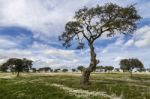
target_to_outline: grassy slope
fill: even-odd
[[[69,94],[65,91],[62,89],[52,86],[48,86],[54,83],[64,85],[71,88],[87,90],[92,91],[105,92],[109,95],[115,95],[123,99],[150,99],[150,75],[138,74],[134,74],[134,78],[132,79],[129,78],[129,74],[125,73],[126,74],[118,74],[112,73],[110,74],[92,74],[91,78],[92,84],[92,85],[88,87],[80,86],[79,82],[80,78],[80,74],[32,74],[22,75],[22,77],[18,78],[16,78],[12,76],[12,78],[9,76],[12,74],[0,74],[0,95],[1,99],[80,99],[73,95]],[[107,98],[101,97],[90,97],[88,98],[95,99],[105,99]],[[5,76],[7,77],[2,77]]]

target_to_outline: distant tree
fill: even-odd
[[[43,67],[43,69],[42,67],[43,71],[47,72],[51,72],[53,70],[49,67]]]
[[[115,68],[115,71],[119,72],[119,68]]]
[[[28,71],[32,66],[32,61],[24,58],[24,59],[15,58],[11,58],[7,60],[4,64],[11,70],[12,70],[17,73],[17,77],[19,77],[19,73],[24,71],[28,72]]]
[[[97,66],[96,69],[101,71],[105,70],[104,66]]]
[[[143,63],[139,60],[137,59],[122,59],[120,62],[120,67],[124,72],[126,70],[130,72],[131,77],[132,79],[132,72],[134,68],[136,68],[143,69],[144,67]]]
[[[147,70],[144,68],[138,68],[137,71],[140,72],[145,72]]]
[[[40,73],[40,68],[39,68],[35,70],[37,71],[36,72]]]
[[[35,73],[37,71],[36,68],[31,68],[32,72]]]
[[[76,12],[74,17],[73,20],[66,23],[65,30],[59,37],[59,40],[63,43],[62,45],[67,48],[71,46],[72,40],[75,45],[74,40],[77,40],[77,45],[78,43],[77,49],[82,49],[86,43],[90,49],[90,54],[91,58],[90,60],[90,64],[88,68],[84,69],[81,80],[81,84],[86,85],[90,84],[89,79],[91,71],[92,72],[95,70],[97,65],[100,61],[96,58],[96,54],[94,48],[94,44],[96,40],[102,37],[102,35],[107,35],[107,37],[111,37],[115,35],[116,34],[132,34],[133,32],[136,28],[136,22],[141,18],[138,14],[136,8],[132,5],[126,7],[122,7],[115,4],[109,3],[107,5],[101,6],[97,5],[96,7],[89,8],[85,7],[81,9],[80,9]]]
[[[31,63],[34,61],[30,60],[29,60],[25,58],[22,59],[23,65],[22,63],[23,67],[22,69],[24,70],[22,71],[29,72],[29,68],[30,70],[33,64]]]
[[[42,70],[43,72],[43,68],[38,68],[37,72],[38,70],[39,74]]]
[[[105,66],[104,69],[105,67],[105,72],[108,71],[109,72],[113,70],[115,68],[112,66]]]
[[[84,66],[78,66],[77,69],[82,72],[84,68]]]
[[[68,72],[68,69],[63,69],[62,72]]]
[[[54,72],[58,72],[57,68],[56,70],[55,68]]]
[[[7,63],[3,63],[0,67],[0,71],[5,72],[7,72],[8,68]]]
[[[24,68],[22,59],[14,58],[12,58],[7,61],[7,62],[10,67],[10,68],[14,68],[15,70],[16,73],[17,71],[17,77],[19,77],[19,73],[22,72],[23,72]]]
[[[60,69],[55,69],[54,72],[56,72],[60,71]]]
[[[53,69],[51,67],[50,72],[53,72]]]
[[[76,70],[77,69],[72,69],[72,72],[75,72]]]
[[[104,69],[104,67],[102,66],[97,66],[96,69]]]
[[[147,68],[146,71],[150,72],[150,68]]]

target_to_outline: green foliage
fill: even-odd
[[[70,47],[73,40],[77,40],[78,45],[77,47],[78,49],[83,48],[84,48],[84,41],[88,41],[88,43],[92,43],[97,39],[103,34],[107,34],[108,37],[110,37],[118,33],[129,34],[133,33],[133,32],[136,28],[136,22],[141,18],[138,14],[136,9],[135,9],[134,5],[130,5],[126,7],[122,7],[118,5],[112,3],[108,3],[103,6],[100,6],[98,5],[95,7],[90,8],[86,7],[82,8],[75,12],[74,20],[67,23],[66,22],[65,30],[62,35],[59,36],[59,40],[63,42],[63,46],[68,47]]]
[[[135,68],[143,69],[144,67],[143,63],[139,60],[137,59],[122,59],[120,62],[120,68],[123,70],[131,71]]]
[[[22,71],[28,72],[29,70],[32,66],[32,61],[25,58],[23,59],[13,58],[11,58],[7,60],[6,63],[8,67],[9,65],[10,69],[14,69],[16,73],[17,72],[24,72]]]
[[[63,69],[62,72],[68,72],[68,69]]]
[[[24,58],[21,60],[22,62],[23,67],[22,65],[23,69],[22,67],[23,71],[28,72],[29,72],[29,68],[30,70],[33,64],[31,63],[34,61]]]
[[[63,46],[67,48],[71,46],[72,45],[72,42],[77,41],[77,48],[77,49],[81,49],[85,47],[83,46],[87,43],[90,49],[90,54],[91,58],[89,67],[84,70],[82,78],[80,82],[85,85],[86,85],[90,84],[89,79],[91,71],[92,72],[95,70],[96,66],[99,62],[98,58],[97,60],[96,58],[96,54],[94,49],[94,45],[95,41],[103,35],[103,34],[109,36],[107,37],[111,37],[117,34],[132,34],[133,32],[136,28],[136,22],[141,18],[140,15],[138,15],[136,8],[132,5],[126,7],[122,7],[118,5],[112,3],[108,3],[103,6],[96,5],[98,6],[90,8],[85,7],[81,9],[78,10],[75,14],[73,21],[70,21],[66,23],[64,32],[59,36],[59,40],[61,41]],[[73,43],[74,44],[76,44],[76,43]]]
[[[111,71],[115,68],[113,66],[105,66],[105,71]]]
[[[43,68],[39,68],[38,71],[41,72],[41,71],[48,72],[52,72],[53,70],[49,67],[41,67]]]
[[[75,72],[76,70],[77,69],[72,69],[72,72]]]
[[[36,72],[37,71],[36,68],[31,68],[32,72]]]
[[[54,72],[56,72],[60,71],[60,69],[55,69]]]
[[[132,70],[135,68],[139,68],[140,70],[144,69],[144,65],[143,64],[140,60],[136,59],[122,59],[120,62],[120,68],[124,71],[129,71],[131,75],[131,79],[132,77]]]
[[[108,70],[108,72],[113,70],[115,68],[112,66],[97,66],[96,69],[100,69],[100,70],[104,69],[106,73]]]
[[[97,66],[96,69],[104,69],[104,66]]]
[[[8,68],[7,64],[5,63],[3,63],[0,67],[0,71],[5,72],[7,72]]]
[[[84,68],[84,66],[78,66],[77,69],[82,72]]]
[[[4,63],[3,64],[1,68],[3,71],[7,71],[5,70],[9,69],[13,72],[17,72],[17,76],[19,76],[19,72],[28,72],[29,70],[32,66],[32,60],[29,60],[25,58],[23,59],[15,58],[11,58],[9,59]]]

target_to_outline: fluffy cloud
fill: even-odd
[[[114,0],[79,0],[81,1],[75,0],[44,0],[44,3],[43,0],[0,0],[0,7],[1,5],[0,14],[0,25],[3,26],[17,26],[26,28],[32,31],[33,31],[34,35],[35,38],[46,35],[47,36],[55,36],[62,32],[64,27],[65,23],[73,17],[75,11],[82,7],[86,5],[88,6],[92,6],[98,4],[102,5],[105,3],[111,2],[116,3],[123,6],[134,3],[138,3],[137,4],[136,6],[140,13],[144,13],[145,14],[141,14],[143,18],[144,16],[148,17],[149,16],[145,10],[149,7],[150,3],[150,2],[144,2],[141,4],[139,0],[122,1]]]
[[[0,48],[9,48],[16,47],[17,44],[14,42],[13,42],[10,40],[3,37],[0,37],[0,46],[1,44]]]
[[[8,50],[2,49],[0,49],[0,63],[2,63],[7,60],[7,59],[12,57],[25,58],[32,59],[34,62],[34,67],[38,67],[49,66],[53,68],[74,68],[80,65],[88,66],[90,60],[89,53],[89,49],[77,50],[70,50],[56,49],[55,47],[51,47],[45,44],[40,43],[38,42],[34,42],[31,48],[22,49],[18,49],[14,48]],[[143,61],[146,67],[148,67],[149,63],[149,57],[150,53],[148,48],[138,49],[137,48],[135,52],[135,48],[130,49],[122,46],[125,46],[123,45],[117,45],[114,43],[110,44],[106,48],[102,48],[96,47],[97,56],[97,60],[98,59],[101,61],[99,65],[112,65],[116,67],[119,67],[119,60],[125,58],[138,58]],[[37,46],[38,45],[40,46]]]
[[[145,26],[139,29],[135,32],[135,46],[139,47],[143,47],[150,46],[150,26]]]
[[[115,58],[114,61],[117,62],[121,60],[122,59],[124,58],[119,56]]]
[[[133,46],[133,45],[137,47],[149,47],[150,45],[150,26],[144,26],[136,30],[132,39],[128,40],[125,44],[125,46]]]
[[[127,47],[132,46],[134,44],[134,40],[133,39],[131,39],[129,40],[125,43],[126,48]]]
[[[7,50],[1,47],[0,48],[0,64],[6,61],[7,59],[15,57],[18,58],[26,58],[30,59],[34,61],[34,67],[39,67],[37,68],[44,66],[51,66],[53,68],[68,66],[68,68],[72,68],[71,66],[75,67],[75,66],[83,64],[85,65],[87,62],[87,58],[83,59],[82,60],[82,55],[83,55],[80,51],[70,50],[56,49],[55,47],[49,46],[45,44],[38,42],[34,42],[31,47],[25,49],[15,48],[7,49]],[[9,46],[8,43],[4,46]]]
[[[75,0],[69,1],[71,0],[62,0],[61,3],[57,0],[45,0],[43,3],[43,0],[1,0],[0,4],[1,8],[0,13],[0,25],[3,26],[17,26],[26,28],[34,32],[34,37],[38,37],[44,35],[48,36],[52,36],[57,35],[60,31],[61,29],[62,31],[65,24],[73,15],[75,10],[79,8],[88,2],[88,0],[83,0],[79,2]],[[74,6],[71,5],[73,4]],[[57,30],[56,28],[57,26]]]

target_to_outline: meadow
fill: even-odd
[[[0,73],[0,98],[3,99],[150,99],[150,74],[134,74],[132,80],[130,77],[129,73],[94,73],[92,74],[90,80],[91,78],[92,85],[88,86],[81,86],[79,82],[80,82],[80,79],[81,73],[35,73],[21,74],[20,77],[15,77],[17,76],[10,74],[12,73]]]

